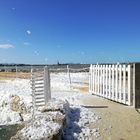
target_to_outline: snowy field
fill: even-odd
[[[66,100],[69,102],[70,106],[70,110],[68,115],[69,121],[69,122],[64,131],[64,138],[67,140],[75,139],[84,140],[90,140],[93,134],[95,138],[99,136],[99,132],[98,128],[92,129],[91,130],[88,126],[89,124],[98,121],[100,117],[99,117],[95,114],[87,109],[81,106],[82,104],[80,99],[89,94],[87,93],[83,93],[76,88],[77,87],[83,87],[88,86],[89,77],[89,73],[72,73],[71,76],[71,80],[72,84],[70,87],[68,75],[65,73],[51,73],[51,93],[52,98],[60,99],[65,101]],[[18,80],[1,80],[0,83],[0,125],[5,125],[19,123],[23,120],[27,121],[31,119],[32,115],[32,98],[31,94],[32,94],[30,86],[30,80],[16,79]],[[12,98],[16,95],[20,97],[20,104],[25,106],[27,110],[26,109],[27,114],[22,114],[11,110],[11,104]],[[53,124],[49,126],[53,129]]]

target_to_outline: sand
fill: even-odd
[[[99,128],[101,136],[97,138],[96,139],[98,140],[140,140],[140,113],[137,111],[132,107],[127,106],[108,100],[94,95],[90,95],[82,99],[82,101],[85,107],[94,112],[98,115],[102,117],[101,118],[96,124],[90,124],[90,126],[91,128],[97,126],[95,127]],[[93,136],[93,139],[95,139],[95,138]]]

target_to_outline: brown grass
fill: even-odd
[[[90,88],[86,86],[84,87],[74,87],[74,88],[79,90],[80,91],[84,93],[88,93],[89,89]]]
[[[28,72],[18,72],[16,75],[16,72],[0,72],[0,80],[13,80],[17,77],[18,78],[25,79],[29,79],[31,74],[30,72],[26,73]]]

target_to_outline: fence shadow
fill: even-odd
[[[74,135],[74,134],[78,134],[77,135],[83,131],[81,130],[82,128],[81,129],[77,123],[78,121],[79,123],[80,115],[80,109],[78,108],[70,108],[70,110],[68,114],[67,115],[66,125],[63,132],[62,140],[75,140],[76,139]]]
[[[81,107],[90,108],[108,108],[108,106],[83,106]]]
[[[135,110],[136,110],[139,115],[140,113],[140,108],[136,108]]]

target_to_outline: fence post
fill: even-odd
[[[50,100],[51,99],[51,95],[50,84],[50,76],[49,69],[46,65],[44,68],[44,87],[45,101],[45,106],[49,99]]]
[[[18,77],[18,70],[17,65],[15,66],[16,70],[16,80]]]
[[[137,108],[136,107],[136,100],[135,87],[136,87],[135,84],[136,77],[135,74],[135,64],[133,64],[133,78],[132,76],[133,82],[133,95],[132,99],[133,107]],[[139,99],[140,99],[140,98],[139,97]]]
[[[92,85],[93,81],[92,76],[93,76],[92,71],[92,64],[90,65],[89,74],[89,91],[91,94],[92,90]]]
[[[69,86],[71,90],[71,79],[70,72],[69,65],[67,65],[67,72],[69,79]]]
[[[131,93],[132,95],[131,90],[131,65],[129,63],[128,68],[128,105],[131,105]]]
[[[35,98],[34,100],[35,92],[35,86],[33,74],[33,69],[31,69],[31,78],[32,84],[31,82],[32,86],[31,84],[32,88],[32,102],[33,106],[32,117],[32,124],[34,122],[35,116]]]

